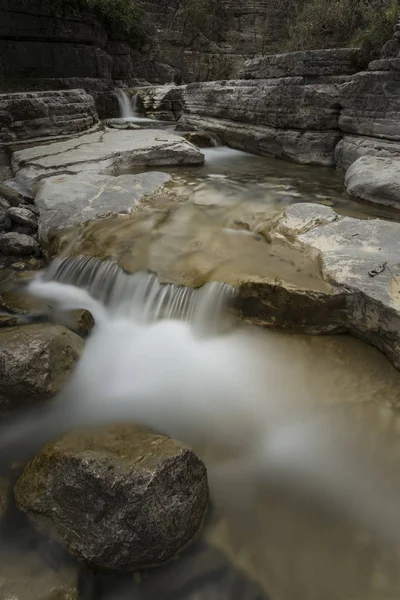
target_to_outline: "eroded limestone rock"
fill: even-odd
[[[14,492],[18,504],[32,519],[40,530],[56,538],[76,556],[95,568],[108,571],[129,571],[162,563],[174,556],[196,533],[201,523],[208,499],[208,486],[205,466],[190,448],[165,436],[157,435],[142,427],[125,425],[99,429],[91,429],[71,433],[55,443],[47,445],[27,467],[16,485]]]

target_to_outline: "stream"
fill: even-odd
[[[179,286],[212,281],[234,285],[246,274],[262,279],[273,272],[299,287],[324,290],[326,285],[311,259],[272,247],[266,249],[248,234],[247,223],[259,215],[274,214],[296,202],[318,202],[349,216],[400,220],[396,211],[350,200],[344,190],[343,175],[331,169],[303,166],[256,156],[223,147],[205,149],[206,163],[201,167],[160,168],[172,176],[166,196],[153,199],[155,208],[170,203],[172,216],[155,227],[146,213],[134,221],[128,217],[108,217],[69,235],[62,245],[61,259],[76,257],[65,268],[51,267],[46,281],[39,281],[30,291],[40,297],[78,309],[82,304],[79,287],[90,291],[99,310],[93,341],[87,345],[78,378],[66,392],[69,396],[67,423],[83,424],[113,419],[141,416],[146,423],[190,443],[209,468],[212,502],[200,535],[174,560],[162,567],[129,577],[94,576],[82,571],[82,600],[339,600],[396,600],[400,593],[400,526],[396,519],[400,487],[394,483],[399,467],[391,463],[400,453],[400,374],[377,349],[347,335],[312,337],[229,322],[223,310],[209,330],[213,308],[224,304],[227,287],[216,284],[197,302]],[[150,293],[134,295],[139,285],[109,267],[100,272],[101,291],[95,287],[87,266],[78,260],[88,247],[100,259],[117,260],[128,274],[151,269],[172,286],[166,294],[152,278],[144,283]],[[48,436],[66,415],[49,411]],[[27,436],[26,431],[15,429],[17,444]],[[113,407],[104,408],[112,397]],[[225,453],[234,460],[224,462]]]

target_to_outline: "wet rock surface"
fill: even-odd
[[[86,173],[74,175],[61,175],[43,180],[39,185],[35,202],[40,212],[39,229],[39,235],[42,243],[46,243],[50,232],[54,233],[58,228],[69,228],[106,214],[127,214],[133,211],[146,196],[161,191],[163,185],[171,179],[170,175],[158,172],[150,172],[136,175],[123,175],[116,177]]]
[[[63,386],[72,368],[78,359],[83,346],[82,340],[75,334],[61,326],[51,325],[32,325],[26,326],[0,328],[0,412],[18,409],[46,401],[58,392]]]
[[[203,164],[204,156],[198,149],[182,138],[165,131],[151,129],[134,131],[118,131],[114,130],[89,134],[67,141],[49,144],[43,147],[35,147],[13,153],[13,166],[18,175],[23,177],[30,182],[55,175],[85,172],[106,173],[117,174],[119,169],[141,166],[155,166],[189,164]]]
[[[126,425],[99,430],[85,430],[72,433],[53,444],[47,445],[27,467],[14,488],[16,502],[31,518],[40,530],[54,537],[76,556],[94,568],[107,571],[129,571],[162,563],[173,557],[195,535],[201,524],[208,500],[208,487],[205,467],[190,448],[165,436],[157,435],[144,428]]]

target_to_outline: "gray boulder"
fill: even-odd
[[[208,499],[208,486],[205,466],[190,448],[165,436],[155,434],[144,428],[125,425],[101,429],[90,429],[72,433],[52,444],[47,445],[27,467],[15,486],[14,493],[18,506],[28,514],[40,530],[60,541],[70,552],[94,568],[107,571],[130,571],[163,563],[179,552],[195,534],[200,527]]]
[[[37,241],[30,235],[14,231],[12,232],[8,232],[0,235],[0,251],[6,255],[17,256],[40,255],[40,247]]]
[[[400,208],[400,155],[398,159],[369,156],[363,156],[353,163],[346,173],[345,182],[349,195],[356,198],[378,204]]]
[[[63,327],[52,325],[33,325],[17,327],[0,328],[0,411],[6,411],[16,409],[34,403],[46,401],[59,391],[63,386],[83,347],[83,343],[80,337]]]

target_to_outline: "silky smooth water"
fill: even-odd
[[[213,509],[198,540],[173,563],[137,579],[115,580],[106,577],[90,600],[211,600],[254,600],[268,597],[272,600],[397,600],[400,594],[399,458],[400,454],[400,375],[377,350],[347,336],[310,337],[258,329],[237,323],[232,312],[233,286],[244,273],[281,276],[297,286],[320,290],[326,285],[313,261],[275,248],[244,230],[240,218],[254,213],[269,214],[295,202],[311,201],[326,204],[343,213],[368,218],[379,215],[397,219],[395,213],[348,200],[343,191],[343,176],[329,169],[304,167],[223,148],[207,149],[204,167],[166,168],[174,177],[166,195],[178,208],[157,221],[149,214],[102,219],[75,233],[59,259],[29,285],[26,291],[60,314],[78,308],[90,310],[96,323],[86,342],[84,353],[67,387],[46,410],[27,414],[0,435],[2,463],[27,456],[46,441],[78,425],[133,420],[157,428],[192,445],[208,466]],[[186,272],[203,274],[201,259],[213,266],[199,282],[199,290],[184,286]],[[91,252],[105,260],[87,258]]]
[[[149,272],[127,275],[114,265],[86,259],[57,261],[28,285],[28,292],[62,311],[83,308],[91,310],[96,322],[76,371],[60,397],[43,412],[29,414],[11,427],[7,427],[0,438],[2,458],[17,458],[72,427],[131,419],[165,432],[192,445],[208,465],[214,512],[207,523],[200,541],[180,559],[178,573],[169,565],[145,579],[142,587],[125,581],[122,590],[99,598],[170,598],[185,572],[192,596],[181,589],[176,597],[208,599],[210,589],[223,598],[259,597],[269,594],[271,598],[329,598],[380,599],[396,597],[400,584],[397,567],[400,527],[398,518],[400,493],[396,459],[400,454],[398,417],[392,409],[400,404],[400,376],[379,352],[349,337],[312,338],[258,330],[230,321],[229,327],[219,328],[234,290],[218,283],[196,291],[160,282]],[[209,560],[216,554],[224,559],[230,574],[244,573],[246,596],[233,586],[211,576]],[[198,567],[203,575],[196,580]]]

